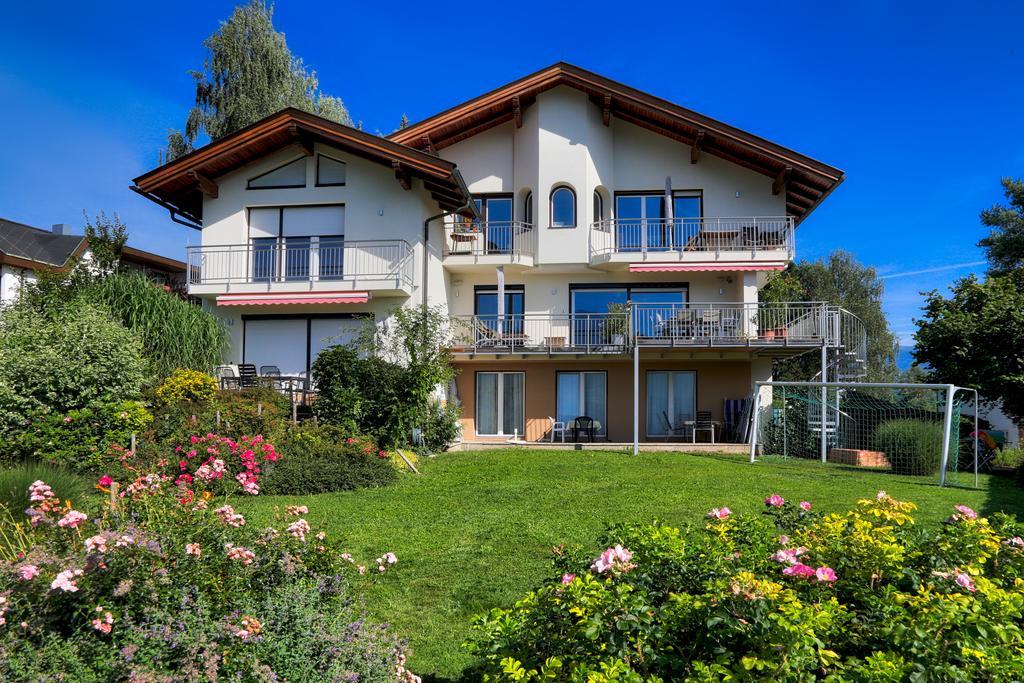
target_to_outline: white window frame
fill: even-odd
[[[579,375],[578,388],[578,404],[581,408],[581,411],[585,410],[586,400],[586,375],[600,375],[604,377],[604,415],[602,416],[601,427],[596,433],[597,436],[607,436],[608,406],[608,373],[604,370],[597,371],[583,370],[576,370],[564,371],[560,370],[556,372],[556,380],[555,384],[556,392],[555,402],[556,408],[556,418],[557,420],[559,382],[558,377],[562,375]]]

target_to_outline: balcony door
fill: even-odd
[[[513,195],[476,195],[473,200],[477,210],[483,221],[482,229],[483,235],[483,242],[486,254],[511,254],[514,248]]]
[[[556,420],[564,422],[570,429],[577,417],[584,416],[591,417],[595,422],[595,431],[600,436],[607,435],[607,373],[603,371],[587,371],[585,372],[558,372],[556,384]]]
[[[646,385],[647,389],[646,434],[652,437],[667,437],[680,433],[679,429],[685,422],[694,420],[696,401],[695,394],[696,384],[695,371],[647,371],[646,376]]]
[[[248,266],[251,281],[258,282],[334,280],[342,279],[344,275],[344,222],[345,214],[343,205],[295,205],[297,206],[252,207],[248,210],[249,241],[251,257]]]
[[[482,436],[511,436],[518,434],[521,438],[525,433],[525,374],[521,372],[476,372],[476,434]]]
[[[481,324],[488,329],[501,334],[522,334],[524,330],[524,299],[525,293],[523,285],[507,285],[504,297],[504,318],[499,319],[497,301],[497,286],[478,286],[475,291],[474,310]]]
[[[673,221],[667,221],[665,201],[665,193],[625,193],[616,195],[616,251],[669,251],[683,249],[698,228],[701,215],[701,198],[699,194],[686,194],[678,193],[673,196]]]

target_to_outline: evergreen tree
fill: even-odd
[[[1009,206],[998,204],[981,212],[981,223],[991,229],[990,235],[978,242],[978,246],[983,247],[990,265],[990,273],[997,275],[1004,275],[1024,268],[1024,180],[1004,177],[1001,181]]]
[[[275,30],[272,22],[273,6],[268,6],[261,0],[252,0],[246,5],[236,7],[231,17],[203,43],[208,51],[203,70],[192,72],[196,85],[195,106],[190,110],[183,132],[173,130],[168,137],[166,160],[171,161],[191,151],[202,132],[214,141],[287,107],[295,107],[350,126],[352,121],[342,100],[320,93],[316,73],[308,70],[300,59],[292,55],[286,43],[284,34]]]
[[[408,117],[404,112],[401,117],[398,129],[403,130],[408,127],[410,122]]]

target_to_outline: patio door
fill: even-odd
[[[480,436],[512,436],[517,433],[522,438],[525,434],[525,372],[476,372],[476,433]]]
[[[648,371],[646,375],[647,399],[646,422],[646,435],[656,437],[667,437],[677,433],[671,428],[681,426],[683,422],[693,420],[695,416],[695,371]]]
[[[556,386],[556,420],[564,422],[570,430],[576,417],[585,416],[591,417],[595,422],[595,432],[600,436],[607,436],[607,373],[603,371],[588,371],[586,372],[558,372]]]
[[[616,195],[616,245],[618,251],[663,251],[680,250],[699,226],[702,208],[700,195],[692,193],[676,193],[673,197],[673,221],[667,221],[665,194],[661,193],[631,193]]]

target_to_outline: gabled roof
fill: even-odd
[[[64,235],[5,219],[0,218],[0,262],[27,268],[31,268],[41,265],[59,268],[66,266],[69,260],[85,251],[86,245],[84,236]]]
[[[690,160],[696,162],[701,153],[714,155],[774,179],[773,192],[786,192],[787,213],[801,220],[844,180],[844,173],[840,170],[760,137],[636,89],[567,63],[560,62],[390,134],[390,140],[423,149],[438,150],[508,121],[521,125],[522,110],[534,102],[539,93],[563,85],[584,91],[602,111],[606,126],[612,116],[661,134],[695,148]]]
[[[443,210],[457,211],[469,203],[469,192],[453,163],[426,152],[293,108],[287,108],[136,178],[132,189],[170,210],[173,218],[181,223],[180,217],[192,222],[191,227],[201,227],[203,195],[217,196],[216,179],[272,152],[294,144],[311,155],[314,142],[321,142],[394,169],[397,180],[407,189],[413,176],[420,178]]]

